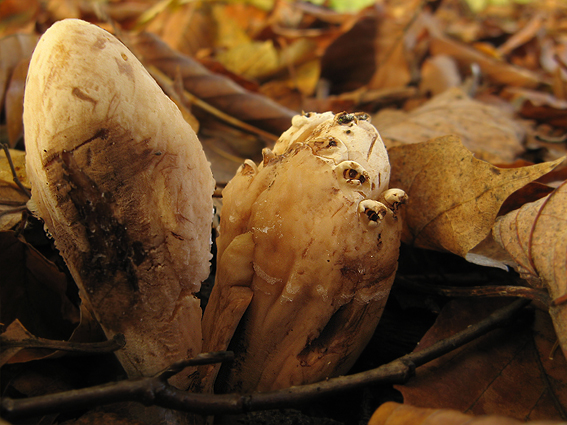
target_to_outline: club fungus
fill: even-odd
[[[163,92],[132,53],[111,34],[96,26],[79,20],[69,19],[54,24],[41,38],[31,59],[25,92],[24,116],[27,170],[32,186],[31,208],[41,217],[79,287],[82,301],[95,315],[109,338],[120,332],[125,336],[126,346],[116,354],[130,377],[152,375],[178,360],[201,353],[201,309],[195,294],[209,273],[213,180],[211,170],[197,137],[174,104]],[[176,386],[188,386],[188,374],[176,377]]]
[[[400,189],[388,189],[390,168],[387,152],[377,131],[370,123],[366,114],[328,113],[294,116],[291,127],[282,135],[272,150],[264,149],[263,162],[258,166],[248,159],[224,190],[218,246],[216,281],[203,317],[204,351],[228,349],[235,351],[235,361],[230,365],[205,367],[202,371],[204,391],[215,389],[219,391],[267,391],[313,382],[346,373],[353,364],[371,337],[383,311],[397,268],[401,227],[397,209],[407,198]]]

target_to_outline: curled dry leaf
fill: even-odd
[[[0,366],[10,362],[17,363],[42,358],[49,354],[42,350],[38,353],[39,350],[35,350],[34,355],[30,357],[29,353],[24,357],[15,358],[18,354],[24,350],[24,347],[11,347],[7,349],[5,347],[0,349]],[[33,335],[24,327],[20,321],[16,319],[16,320],[12,322],[0,336],[0,340],[8,339],[13,340],[21,340],[33,338]]]
[[[154,35],[150,33],[142,33],[135,36],[131,35],[123,35],[123,39],[131,46],[146,66],[152,65],[157,67],[172,79],[176,78],[180,72],[186,90],[197,97],[231,116],[274,134],[280,134],[288,128],[292,118],[295,113],[264,96],[248,91],[224,76],[213,74],[195,60],[172,49]]]
[[[549,310],[563,351],[567,354],[567,262],[565,256],[567,249],[567,226],[565,226],[565,218],[567,211],[567,184],[564,183],[546,197],[532,203],[527,204],[518,209],[498,219],[493,228],[494,237],[510,254],[516,262],[518,270],[533,286],[543,286],[549,293],[552,302]]]
[[[475,153],[476,157],[492,163],[509,163],[514,161],[524,150],[522,143],[524,132],[523,128],[498,108],[470,98],[460,87],[454,87],[433,98],[420,107],[408,113],[396,111],[396,121],[388,119],[389,112],[386,110],[377,114],[373,119],[380,131],[385,143],[388,148],[402,144],[418,143],[450,134],[455,134],[461,137],[463,145]]]
[[[502,416],[486,416],[476,417],[462,413],[456,410],[446,409],[440,409],[420,408],[393,402],[387,402],[382,405],[373,415],[367,425],[522,425],[555,425],[564,424],[564,421],[559,421],[539,420],[526,422]]]
[[[57,22],[41,38],[31,60],[25,95],[24,120],[28,175],[32,185],[32,208],[44,221],[80,289],[82,299],[94,313],[109,338],[120,332],[126,337],[126,347],[116,354],[129,376],[152,375],[176,361],[199,353],[201,348],[200,305],[195,293],[209,273],[213,180],[209,165],[196,135],[179,111],[128,49],[108,32],[83,21],[71,19]],[[187,373],[175,377],[179,386],[188,386]]]
[[[402,189],[408,194],[410,202],[407,208],[402,209],[403,225],[402,241],[418,247],[451,252],[464,257],[490,233],[500,207],[509,195],[520,188],[550,171],[564,159],[521,168],[498,168],[484,161],[476,159],[473,154],[462,145],[459,138],[454,136],[445,136],[424,143],[392,147],[389,150],[392,172],[391,184]]]
[[[328,113],[294,116],[292,127],[282,135],[272,151],[264,149],[264,162],[257,166],[248,159],[223,191],[224,200],[218,241],[216,281],[203,317],[204,351],[216,351],[228,348],[235,351],[236,361],[219,372],[216,389],[222,391],[265,391],[318,381],[348,371],[370,338],[382,313],[397,267],[400,230],[397,208],[407,198],[401,190],[388,188],[390,168],[386,151],[377,131],[367,120],[367,114]],[[204,386],[210,389],[216,368],[207,369]]]
[[[520,420],[534,420],[543,418],[560,420],[564,414],[563,407],[567,401],[567,364],[561,352],[552,353],[556,339],[552,322],[548,314],[538,309],[526,311],[516,320],[420,367],[416,376],[405,384],[396,386],[404,398],[404,402],[414,406],[440,409],[448,408],[476,415],[501,415]],[[434,324],[423,337],[415,351],[419,352],[473,324],[511,301],[502,298],[482,299],[461,298],[453,300],[444,307]]]

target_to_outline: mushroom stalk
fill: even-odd
[[[42,219],[79,287],[82,301],[95,315],[109,338],[121,333],[125,336],[126,346],[116,353],[129,377],[154,375],[176,361],[194,356],[201,352],[201,308],[195,294],[209,273],[213,180],[209,165],[195,133],[174,104],[163,92],[132,53],[112,35],[97,26],[70,18],[54,24],[40,39],[30,63],[24,102],[24,119],[28,174],[32,185],[31,209]],[[175,377],[177,387],[189,386],[189,376],[186,372]]]
[[[318,381],[348,372],[371,337],[383,311],[397,268],[401,227],[397,209],[407,198],[400,189],[388,189],[390,167],[386,150],[377,131],[370,123],[366,114],[329,113],[294,116],[291,128],[282,135],[272,151],[265,149],[263,162],[259,166],[247,160],[224,190],[218,244],[216,282],[203,317],[204,349],[210,351],[229,349],[235,352],[235,362],[230,366],[211,366],[202,371],[205,390],[212,390],[215,378],[217,391],[269,391]]]

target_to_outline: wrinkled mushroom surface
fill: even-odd
[[[301,115],[294,118],[292,127],[282,135],[272,151],[264,150],[264,162],[258,166],[247,160],[223,191],[223,204],[218,242],[216,282],[203,317],[204,351],[228,349],[235,351],[236,359],[231,365],[205,368],[203,382],[205,390],[211,390],[216,376],[216,391],[268,391],[317,381],[347,372],[371,337],[382,313],[397,267],[401,224],[395,212],[407,197],[402,190],[388,188],[390,168],[386,151],[378,133],[365,114],[326,113]]]
[[[198,139],[177,108],[167,97],[131,52],[112,35],[98,27],[79,20],[69,19],[54,24],[41,38],[31,60],[25,93],[24,116],[27,170],[32,186],[32,207],[43,220],[80,288],[82,301],[92,310],[109,337],[121,332],[126,337],[126,347],[116,353],[129,376],[152,375],[178,360],[193,356],[201,351],[201,308],[195,294],[209,272],[213,177]],[[188,376],[180,376],[176,382],[179,386],[188,386]]]

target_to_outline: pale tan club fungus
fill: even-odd
[[[211,391],[216,377],[216,391],[268,391],[317,381],[342,374],[349,370],[371,337],[383,311],[396,272],[400,241],[401,223],[395,211],[407,198],[401,189],[388,189],[390,168],[387,152],[377,131],[370,123],[366,114],[304,114],[293,119],[291,128],[282,135],[272,151],[264,150],[264,161],[258,166],[248,159],[223,191],[223,204],[218,242],[216,282],[205,310],[203,321],[204,351],[230,349],[235,351],[236,359],[231,365],[206,367],[201,370],[204,390]]]
[[[82,301],[92,310],[109,338],[120,332],[126,336],[126,346],[116,354],[129,376],[151,376],[174,362],[200,353],[202,343],[200,302],[194,295],[209,272],[213,177],[200,142],[175,105],[163,92],[132,53],[112,35],[98,27],[80,20],[70,19],[55,23],[41,38],[31,59],[25,93],[24,116],[27,170],[32,186],[31,208],[43,219],[80,289]],[[181,387],[189,385],[189,378],[185,375],[176,377],[175,384]]]

